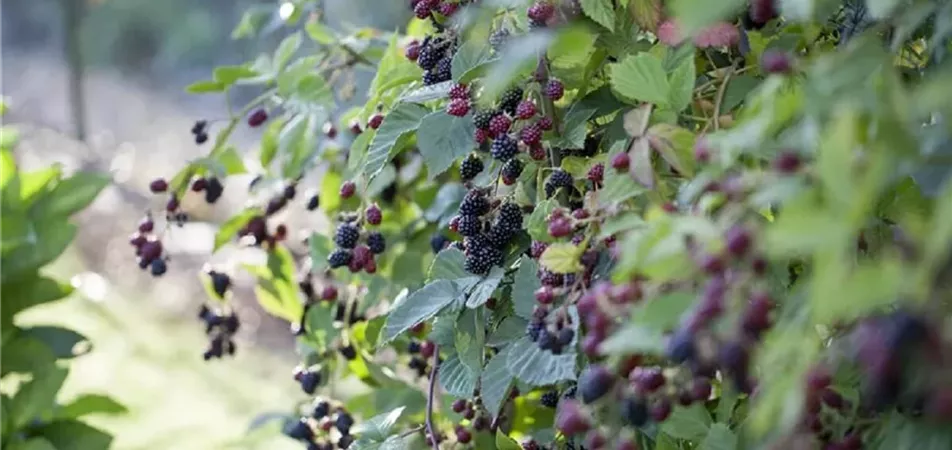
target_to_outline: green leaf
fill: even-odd
[[[302,38],[300,32],[296,32],[284,38],[275,51],[273,58],[273,70],[275,74],[282,73],[292,57],[300,47],[302,43]]]
[[[538,30],[520,37],[512,37],[508,43],[501,51],[500,57],[491,64],[487,74],[483,79],[484,83],[484,91],[480,98],[486,97],[484,101],[492,101],[521,74],[527,74],[533,70],[536,64],[539,53],[545,51],[554,40],[556,36],[547,30]]]
[[[551,213],[558,205],[554,199],[547,199],[536,205],[532,213],[528,219],[526,227],[528,234],[535,240],[545,242],[551,242],[555,240],[548,234],[548,217]]]
[[[613,0],[581,0],[580,2],[583,12],[590,18],[610,31],[614,31],[615,25],[615,13],[613,9]]]
[[[663,68],[661,59],[650,53],[640,53],[626,57],[623,61],[610,65],[611,86],[617,94],[631,101],[643,101],[662,106],[669,106],[669,99],[671,88]]]
[[[261,213],[257,208],[252,208],[244,211],[230,218],[224,223],[220,227],[215,235],[213,251],[218,250],[227,243],[231,241],[244,226],[254,217]]]
[[[603,207],[608,207],[620,203],[644,193],[646,189],[635,181],[629,173],[612,170],[608,170],[605,174],[605,179],[603,188],[598,192],[597,203]]]
[[[540,264],[547,269],[555,273],[575,273],[581,271],[583,268],[580,261],[581,256],[585,249],[580,246],[577,246],[571,243],[559,242],[550,244],[539,259]]]
[[[11,421],[14,428],[18,429],[29,423],[32,419],[44,415],[53,409],[56,397],[68,374],[68,370],[63,367],[50,367],[50,369],[33,373],[33,378],[20,386],[10,403]]]
[[[398,40],[399,34],[394,32],[388,43],[388,46],[380,60],[375,77],[372,81],[368,90],[371,98],[378,98],[383,92],[385,87],[391,89],[397,86],[419,79],[422,75],[422,70],[413,62],[408,60],[405,56]],[[400,80],[400,84],[387,87],[393,80]],[[372,108],[375,102],[368,102],[368,106]]]
[[[34,339],[44,343],[52,352],[57,359],[67,359],[82,355],[89,352],[90,348],[89,340],[81,334],[70,329],[54,326],[36,326],[28,328],[22,330],[23,336]]]
[[[0,284],[0,298],[2,298],[2,309],[0,313],[4,319],[1,324],[12,324],[12,318],[19,312],[32,307],[64,298],[73,292],[72,286],[47,277],[34,275],[20,278]]]
[[[481,394],[481,398],[484,406],[490,414],[494,417],[498,414],[502,406],[509,395],[514,378],[507,368],[508,355],[511,347],[508,347],[503,350],[491,358],[483,370],[480,378]],[[524,335],[524,327],[522,331]]]
[[[471,277],[472,275],[465,271],[464,266],[465,260],[465,256],[463,252],[455,248],[448,248],[441,251],[436,257],[431,264],[428,271],[427,281],[444,280],[454,280]]]
[[[48,440],[41,438],[32,438],[25,441],[12,441],[3,448],[6,450],[58,450]]]
[[[729,112],[741,104],[746,99],[747,95],[760,85],[762,80],[749,75],[744,74],[731,78],[726,90],[721,106],[722,113]]]
[[[492,295],[498,286],[506,272],[502,267],[494,267],[488,275],[477,284],[475,286],[470,293],[465,305],[469,308],[476,308],[484,304]]]
[[[9,373],[43,373],[55,370],[56,357],[49,348],[42,341],[25,336],[15,335],[12,339],[5,336],[0,357],[0,376],[4,376]]]
[[[67,248],[77,233],[77,227],[70,223],[59,220],[41,220],[34,223],[35,244],[30,246],[19,246],[8,253],[3,261],[3,270],[0,274],[0,278],[4,282],[23,276],[28,272],[34,271],[58,258]]]
[[[525,335],[528,322],[528,320],[521,317],[509,316],[502,321],[491,334],[487,341],[487,345],[497,347],[514,342]]]
[[[466,83],[479,76],[483,73],[493,60],[489,46],[483,41],[472,39],[463,43],[453,57],[452,64],[452,72],[453,80],[460,83]]]
[[[693,441],[699,441],[707,436],[712,422],[710,415],[703,405],[695,404],[689,407],[675,406],[670,417],[661,425],[661,431],[675,438]]]
[[[460,362],[470,368],[474,373],[478,373],[482,370],[485,341],[485,324],[481,310],[471,309],[466,309],[460,315],[455,324],[454,343],[455,350]]]
[[[428,339],[436,344],[450,348],[455,348],[456,332],[456,324],[457,320],[460,315],[460,311],[448,311],[439,316],[434,319],[430,332],[428,334]]]
[[[305,26],[305,30],[310,38],[314,41],[320,44],[327,45],[333,44],[337,40],[334,31],[317,20],[310,20]]]
[[[404,411],[406,407],[400,407],[386,413],[375,416],[356,425],[352,430],[354,434],[362,438],[368,438],[378,442],[382,442],[386,440],[392,429]]]
[[[57,450],[77,450],[106,449],[110,448],[112,441],[112,437],[107,433],[99,429],[78,421],[70,420],[52,422],[39,428],[36,432],[54,445]]]
[[[251,78],[259,75],[257,72],[246,66],[219,66],[214,69],[213,76],[215,82],[225,85],[226,87],[233,84],[240,79]]]
[[[32,203],[38,195],[45,194],[52,185],[60,180],[62,176],[62,164],[56,162],[55,165],[34,171],[20,174],[20,195],[24,203],[28,205]]]
[[[200,81],[191,84],[185,88],[186,92],[191,94],[210,93],[219,93],[224,92],[228,87],[223,83],[215,81]]]
[[[510,373],[521,381],[534,386],[548,385],[567,380],[574,380],[576,376],[576,355],[574,347],[567,348],[561,355],[556,355],[546,350],[541,350],[538,345],[527,337],[523,337],[509,347],[506,365]],[[577,327],[577,320],[572,324]]]
[[[587,135],[587,122],[595,112],[594,108],[573,107],[567,114],[564,120],[563,129],[563,133],[556,146],[568,148],[582,148],[585,143],[585,139]]]
[[[683,176],[692,177],[695,171],[693,151],[695,136],[691,131],[677,126],[664,123],[659,123],[650,127],[647,131],[647,136],[652,149],[658,152],[663,159]]]
[[[454,215],[457,207],[467,191],[460,183],[443,183],[436,195],[436,197],[424,213],[424,218],[430,222],[438,222],[442,226],[442,221]]]
[[[366,176],[373,176],[380,172],[384,166],[394,155],[400,151],[405,143],[405,137],[419,127],[423,119],[429,112],[425,107],[412,103],[402,103],[388,113],[373,139],[368,150],[367,159],[363,172]]]
[[[456,354],[452,354],[441,364],[438,376],[441,385],[445,391],[457,398],[468,398],[472,396],[479,374],[461,362],[459,358]]]
[[[327,236],[315,232],[308,238],[309,252],[312,262],[311,270],[318,273],[328,266],[327,259],[333,248],[333,244]]]
[[[514,282],[512,290],[512,296],[514,311],[518,316],[528,320],[533,318],[533,311],[536,304],[534,293],[541,287],[541,282],[537,276],[538,266],[536,262],[532,258],[523,257],[514,277]]]
[[[123,405],[107,395],[86,393],[79,396],[57,410],[54,416],[54,420],[69,419],[73,419],[92,414],[117,415],[126,414],[129,410]]]
[[[111,181],[108,177],[95,173],[81,172],[59,182],[50,192],[40,198],[30,210],[33,217],[52,220],[69,216],[87,207]]]
[[[497,430],[495,438],[496,450],[521,450],[524,448],[501,430]]]
[[[636,323],[662,331],[672,330],[680,321],[681,316],[694,305],[696,298],[693,294],[688,292],[678,291],[647,299],[638,305],[633,312],[632,321]]]
[[[387,322],[383,331],[382,342],[388,342],[400,334],[417,324],[429,319],[437,314],[444,308],[449,305],[461,295],[459,288],[450,280],[437,280],[427,285],[406,297],[401,301],[395,303],[388,314]]]
[[[700,446],[700,450],[733,450],[737,448],[738,438],[724,423],[715,423],[710,429]]]
[[[599,347],[600,352],[606,354],[627,354],[638,353],[658,355],[663,354],[665,341],[662,333],[658,330],[644,325],[632,323],[627,323],[620,329],[606,339]]]
[[[695,87],[696,71],[694,59],[692,53],[691,57],[685,58],[680,63],[670,75],[669,79],[670,89],[668,96],[668,104],[674,113],[679,113],[692,103],[693,93]],[[726,112],[730,109],[724,109]]]
[[[464,158],[474,147],[474,142],[475,127],[470,116],[458,117],[452,116],[441,110],[431,113],[421,120],[417,134],[417,145],[428,170],[428,179],[432,180],[447,170],[455,161]]]
[[[421,103],[432,100],[446,98],[448,95],[449,91],[455,83],[450,81],[443,82],[427,86],[423,86],[405,93],[400,97],[398,101],[402,102],[417,103]]]
[[[307,314],[305,318],[305,329],[308,335],[315,343],[319,351],[325,350],[336,333],[334,325],[335,313],[337,307],[336,303],[330,302],[321,302],[311,305],[307,310]]]
[[[711,2],[704,0],[674,0],[668,5],[670,10],[677,19],[680,33],[686,37],[692,37],[703,28],[707,26],[728,18],[741,10],[742,6],[746,4],[746,0],[724,0],[716,2]]]

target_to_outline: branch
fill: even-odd
[[[433,425],[432,416],[434,401],[434,395],[437,382],[439,367],[439,346],[435,344],[434,346],[433,361],[433,367],[430,375],[427,400],[425,421],[427,431],[430,436],[433,450],[439,450],[439,442]]]

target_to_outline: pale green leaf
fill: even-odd
[[[548,385],[567,380],[574,380],[576,376],[576,355],[574,347],[567,349],[560,355],[556,355],[549,351],[540,349],[538,344],[527,337],[524,337],[510,345],[507,360],[507,367],[510,373],[521,381],[534,386]]]
[[[584,249],[571,243],[559,242],[550,244],[539,259],[540,264],[551,272],[558,273],[574,273],[583,269],[580,259]]]
[[[368,150],[366,163],[363,169],[365,175],[373,176],[380,172],[388,161],[401,150],[405,143],[404,137],[418,128],[422,120],[429,112],[425,107],[412,103],[401,103],[386,115],[384,120],[373,139]]]
[[[383,331],[382,342],[387,342],[417,324],[429,319],[437,314],[444,308],[449,305],[461,295],[459,288],[451,280],[438,280],[428,284],[421,289],[404,298],[403,301],[394,304],[389,312],[387,322]]]
[[[422,119],[417,134],[417,145],[427,167],[428,179],[432,180],[447,170],[456,160],[460,160],[473,150],[475,143],[474,139],[475,127],[470,116],[459,117],[451,116],[442,110],[431,113]]]
[[[470,398],[473,394],[479,374],[462,363],[456,354],[452,354],[441,364],[438,377],[441,385],[445,391],[457,398]]]
[[[632,101],[643,101],[662,106],[668,106],[671,87],[663,68],[661,59],[650,53],[640,53],[627,57],[621,61],[610,66],[611,85],[614,91],[622,97]]]
[[[494,60],[489,47],[485,42],[481,42],[475,39],[471,39],[463,43],[452,58],[452,72],[453,80],[460,83],[466,83],[479,76],[484,72]]]
[[[613,6],[613,0],[581,0],[580,2],[583,12],[590,18],[610,31],[614,31],[615,21]]]
[[[709,413],[702,404],[695,404],[689,407],[675,406],[670,416],[661,426],[661,431],[675,438],[695,441],[699,441],[707,436],[712,423],[712,419]]]
[[[702,450],[734,450],[737,448],[738,440],[736,435],[724,423],[716,423],[710,429],[707,435],[702,442],[700,448]]]
[[[517,315],[525,319],[531,319],[534,308],[536,304],[534,292],[541,287],[541,283],[537,276],[538,266],[534,259],[523,257],[514,277],[514,282],[512,290],[512,297],[514,310]]]
[[[695,87],[696,71],[694,59],[692,52],[691,57],[685,58],[678,65],[669,77],[670,90],[668,96],[668,104],[675,113],[679,113],[691,104]]]
[[[506,272],[502,267],[494,267],[488,275],[477,284],[475,286],[470,293],[465,305],[469,308],[476,308],[484,304],[492,295],[498,286]]]
[[[375,416],[360,423],[354,426],[352,433],[362,438],[368,438],[380,442],[385,441],[390,433],[393,427],[399,419],[406,407],[400,407],[386,413]]]

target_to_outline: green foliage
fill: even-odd
[[[88,415],[125,413],[125,408],[107,395],[83,394],[63,404],[59,392],[69,372],[69,361],[89,351],[89,344],[84,336],[72,330],[54,326],[26,325],[18,318],[33,308],[65,298],[72,293],[72,287],[42,274],[43,269],[64,251],[75,235],[76,227],[69,222],[70,217],[88,206],[111,181],[102,175],[82,172],[65,177],[58,165],[30,172],[22,171],[17,167],[13,151],[14,141],[6,141],[1,149],[3,165],[0,175],[2,188],[2,268],[0,327],[3,336],[0,345],[0,375],[6,387],[3,396],[3,421],[2,440],[6,449],[100,449],[109,447],[113,437],[83,421]],[[5,128],[1,133],[7,134],[11,128]]]

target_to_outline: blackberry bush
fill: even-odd
[[[943,89],[947,79],[949,1],[828,2],[823,8],[782,8],[774,1],[531,1],[517,6],[497,2],[415,0],[406,34],[359,31],[321,34],[321,13],[287,23],[316,37],[312,46],[303,46],[304,33],[288,35],[279,53],[291,55],[276,73],[248,63],[241,70],[222,71],[192,90],[231,90],[222,72],[248,73],[242,89],[260,89],[260,96],[237,109],[220,128],[217,122],[197,123],[191,134],[217,133],[205,158],[198,158],[178,173],[149,184],[168,211],[154,211],[129,240],[141,268],[160,274],[174,267],[161,218],[186,222],[190,193],[217,199],[212,183],[249,170],[235,162],[229,135],[261,110],[273,115],[258,123],[269,144],[260,146],[261,174],[245,209],[221,225],[214,246],[249,246],[265,254],[268,264],[250,268],[267,311],[290,322],[301,351],[303,396],[322,396],[323,385],[353,375],[373,387],[366,395],[329,402],[317,414],[309,399],[288,421],[288,436],[314,445],[358,448],[949,448],[951,345],[947,324],[952,205],[946,146],[952,104]],[[215,359],[234,351],[232,296],[221,270],[207,276],[215,311],[203,318]],[[376,65],[379,69],[366,92],[358,90],[364,103],[343,111],[323,92],[354,93],[350,71]],[[328,217],[329,229],[290,229],[282,217],[303,207]],[[350,129],[323,143],[322,129]],[[305,175],[317,168],[324,178],[317,187]],[[310,193],[303,200],[287,194],[287,186]],[[375,405],[401,405],[398,409],[375,411]],[[306,246],[289,236],[307,236]]]

